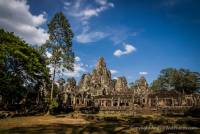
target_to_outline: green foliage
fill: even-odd
[[[53,109],[58,107],[58,103],[56,99],[53,99],[51,102],[50,109]]]
[[[73,87],[77,86],[76,85],[76,81],[74,77],[70,78],[68,78],[67,81],[67,83]]]
[[[44,53],[44,48],[48,49],[48,51],[50,51],[52,55],[49,59],[49,64],[52,65],[53,69],[52,84],[50,99],[50,101],[53,99],[54,83],[57,70],[60,66],[63,66],[62,72],[63,71],[66,69],[72,71],[74,70],[74,54],[72,50],[72,43],[73,33],[72,31],[69,23],[62,12],[58,12],[60,13],[56,13],[53,18],[48,25],[49,40],[45,43],[43,48],[39,51],[42,53]]]
[[[12,33],[6,32],[2,29],[0,29],[0,93],[3,97],[5,101],[9,102],[10,101],[18,102],[23,98],[30,92],[36,92],[39,88],[39,87],[42,83],[43,80],[48,81],[48,68],[47,70],[45,61],[38,52],[38,51],[31,47],[19,38]]]
[[[51,114],[55,114],[58,113],[58,107],[59,105],[56,99],[54,97],[50,104],[50,112]]]
[[[58,81],[60,89],[61,88],[64,86],[65,80],[64,78],[60,78]]]
[[[187,69],[182,69],[169,68],[161,70],[160,75],[157,80],[154,80],[151,86],[151,89],[154,90],[175,90],[182,93],[188,93],[186,94],[192,93],[198,91],[199,87],[199,83],[198,83],[200,75],[199,73],[195,72],[191,72],[191,71]]]
[[[74,54],[72,50],[72,43],[73,33],[72,31],[69,23],[62,12],[58,13],[57,12],[51,21],[48,25],[48,32],[50,36],[49,39],[46,44],[45,44],[48,49],[52,52],[52,56],[49,62],[55,66],[59,66],[61,65],[68,70],[73,71],[74,69]]]
[[[157,79],[155,80],[154,80],[150,87],[151,90],[154,91],[161,89],[161,80]]]
[[[54,83],[53,92],[53,98],[56,98],[60,91],[58,86]]]

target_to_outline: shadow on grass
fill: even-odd
[[[81,125],[83,124],[79,125],[63,124],[59,124],[55,123],[57,124],[43,125],[36,125],[28,127],[18,127],[6,130],[1,130],[0,133],[20,133],[39,134],[49,133],[64,134],[68,133],[71,134],[82,134],[98,133],[102,134],[117,133],[127,133],[122,131],[126,130],[130,128],[127,126],[123,126],[119,124],[103,124],[105,123],[99,124],[93,123],[89,124]]]
[[[149,117],[143,118],[145,117],[131,117],[125,118],[125,121],[122,121],[122,119],[116,120],[118,119],[114,117],[110,117],[102,118],[104,119],[99,122],[94,121],[96,120],[93,116],[89,116],[89,119],[87,116],[87,119],[92,121],[92,123],[86,124],[67,124],[57,123],[40,125],[36,125],[25,127],[19,127],[13,128],[6,130],[0,130],[0,133],[10,133],[14,134],[19,133],[44,134],[48,133],[65,134],[91,134],[95,133],[104,134],[111,134],[116,133],[125,134],[129,133],[134,134],[166,134],[170,133],[177,134],[175,133],[188,134],[200,134],[200,130],[178,130],[174,129],[170,130],[160,129],[162,130],[150,129],[140,129],[138,128],[143,128],[151,126],[158,127],[177,127],[185,126],[192,127],[200,127],[199,122],[200,124],[200,120],[196,118],[195,119],[190,117],[186,118],[180,119],[173,123],[163,117],[159,117],[155,118]],[[63,115],[59,115],[61,116],[57,116],[57,118],[61,118],[65,116]]]
[[[127,133],[134,134],[166,134],[170,133],[177,134],[175,133],[188,134],[199,134],[199,131],[164,131],[146,130],[138,130],[140,131],[134,130],[129,130],[131,129],[130,126],[120,124],[102,123],[93,123],[82,125],[83,124],[77,125],[67,124],[63,124],[55,123],[57,124],[43,125],[36,125],[28,127],[18,127],[7,130],[0,131],[1,134],[5,134],[9,133],[14,134],[24,133],[33,134],[46,134],[50,133],[61,134],[101,134],[114,134],[118,133],[123,134],[129,134]]]

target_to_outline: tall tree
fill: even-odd
[[[74,69],[74,54],[72,50],[72,43],[73,33],[71,29],[71,27],[68,21],[62,12],[58,12],[60,13],[56,13],[53,18],[48,25],[49,40],[47,41],[46,45],[48,49],[48,50],[52,55],[49,61],[53,69],[52,82],[51,92],[50,99],[50,104],[53,98],[53,91],[56,74],[59,68],[61,67],[63,68],[62,71],[67,70],[73,71]]]
[[[60,78],[57,82],[58,82],[60,91],[63,91],[65,82],[65,79],[64,78]]]

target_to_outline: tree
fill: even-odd
[[[55,77],[58,70],[58,68],[62,67],[63,68],[62,71],[67,70],[73,71],[74,69],[74,54],[72,50],[72,43],[73,33],[72,31],[69,23],[62,12],[58,12],[60,13],[56,13],[55,15],[48,25],[48,27],[49,39],[45,45],[46,45],[49,52],[51,52],[52,55],[50,59],[49,58],[49,63],[51,64],[53,69],[52,84],[51,90],[50,101],[52,101],[53,97],[53,92]]]
[[[32,93],[37,94],[39,91],[39,87],[43,84],[42,81],[48,81],[49,79],[49,75],[48,68],[46,68],[46,63],[37,50],[31,47],[19,38],[12,33],[6,32],[2,29],[0,29],[0,95],[2,95],[4,102],[10,104],[14,103],[19,103],[22,99],[26,98],[27,100],[27,95]]]
[[[76,81],[75,78],[71,77],[73,78],[68,78],[66,82],[66,84],[64,88],[66,91],[66,89],[72,91],[76,91],[77,87],[76,85]]]
[[[199,88],[198,79],[199,81],[200,74],[196,72],[191,72],[191,71],[187,69],[182,69],[169,68],[161,70],[160,74],[157,80],[155,80],[152,84],[151,89],[171,90],[175,90],[184,94],[185,93],[189,94],[190,93],[196,92]]]
[[[67,79],[67,83],[71,85],[76,86],[76,81],[74,77],[69,78]]]
[[[198,87],[197,91],[200,92],[200,77],[199,73],[196,72],[197,78],[197,87]]]
[[[60,78],[58,81],[60,91],[63,91],[65,82],[65,79],[64,78]]]
[[[157,79],[153,81],[150,87],[151,90],[154,91],[162,89],[161,88],[161,84],[160,86],[161,83],[159,79]]]

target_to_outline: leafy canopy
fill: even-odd
[[[38,88],[42,83],[43,80],[48,81],[49,76],[48,73],[48,69],[46,68],[45,61],[38,52],[38,51],[31,47],[19,38],[12,33],[6,32],[2,29],[0,29],[0,93],[3,97],[7,97],[7,99],[11,99],[12,98],[17,100],[15,101],[19,100],[25,96],[29,92],[34,92],[40,88]]]
[[[48,25],[49,40],[48,40],[46,44],[48,49],[52,54],[52,56],[50,59],[50,63],[54,65],[52,66],[59,66],[61,65],[68,70],[73,71],[74,69],[74,54],[72,50],[72,40],[73,36],[74,36],[69,23],[62,12],[59,12],[58,14],[57,12],[51,21]]]
[[[165,90],[175,90],[182,93],[191,93],[195,92],[199,90],[199,82],[200,74],[197,72],[191,72],[191,71],[187,69],[182,69],[169,68],[161,70],[160,75],[157,80],[154,80],[152,84],[151,89],[156,90],[160,90],[158,89]]]

